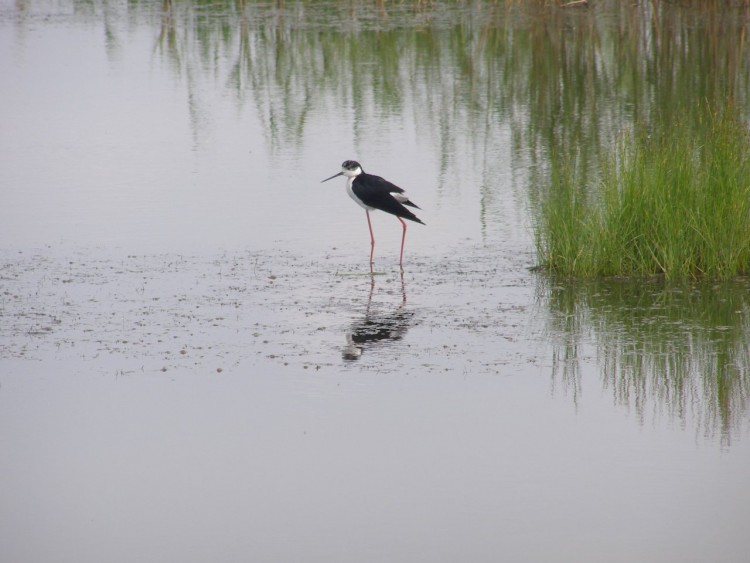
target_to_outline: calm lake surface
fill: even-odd
[[[746,9],[710,10],[695,4],[594,2],[584,9],[513,3],[252,2],[0,0],[0,562],[376,561],[746,562],[750,551],[750,281],[665,283],[663,279],[568,281],[535,272],[534,217],[551,185],[550,162],[575,159],[595,177],[599,161],[634,125],[689,117],[696,101],[748,111],[750,76]],[[402,226],[392,217],[374,212],[376,276],[368,275],[369,237],[365,215],[347,196],[341,178],[321,185],[347,158],[407,189],[426,225],[409,224],[403,273],[397,265]]]

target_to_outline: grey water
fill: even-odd
[[[590,159],[592,169],[613,139],[657,111],[681,111],[694,97],[749,99],[745,12],[706,11],[700,4],[591,2],[589,8],[562,8],[550,3],[174,2],[1,0],[0,19],[0,561],[747,561],[750,512],[750,281],[668,283],[660,279],[570,281],[535,272],[534,228],[551,158]],[[322,184],[347,158],[407,189],[427,226],[409,224],[403,272],[397,265],[402,226],[391,216],[373,213],[376,276],[369,276],[369,235],[364,212],[346,196],[343,181]]]

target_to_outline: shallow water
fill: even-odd
[[[499,556],[523,560],[672,560],[676,551],[687,560],[742,560],[742,529],[747,516],[747,417],[722,414],[715,394],[694,388],[686,412],[676,412],[681,403],[654,371],[627,372],[644,383],[631,385],[620,366],[612,369],[610,355],[629,357],[615,335],[558,330],[540,302],[535,278],[522,268],[523,260],[487,261],[483,251],[466,257],[444,257],[441,267],[419,260],[405,275],[360,276],[347,260],[329,259],[321,264],[284,253],[249,252],[202,257],[181,255],[98,256],[96,252],[5,256],[3,278],[14,294],[4,296],[2,409],[4,558],[11,560],[162,560],[251,559],[368,560],[494,560]],[[686,388],[701,387],[705,373],[685,372]],[[114,555],[113,543],[127,548]]]
[[[522,102],[520,82],[537,56],[515,47],[537,37],[540,27],[565,23],[570,46],[594,22],[602,40],[600,64],[608,70],[607,32],[618,11],[511,14],[443,7],[383,14],[367,4],[343,14],[338,3],[292,4],[278,10],[262,4],[205,6],[114,3],[0,3],[0,122],[0,476],[0,560],[13,561],[305,560],[310,561],[743,561],[750,547],[744,528],[750,516],[748,281],[670,285],[661,280],[569,282],[534,273],[533,208],[553,138],[540,138],[543,103]],[[407,189],[428,226],[409,225],[404,272],[397,267],[400,224],[374,213],[376,276],[368,275],[369,244],[365,216],[344,193],[343,181],[320,184],[349,157]],[[499,37],[514,39],[496,67],[470,64]],[[494,80],[520,90],[506,99],[482,88]],[[604,79],[596,83],[600,107],[613,108]],[[560,139],[568,139],[581,121],[559,122]]]

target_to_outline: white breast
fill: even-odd
[[[346,190],[349,196],[360,206],[366,210],[373,210],[374,208],[366,205],[355,195],[352,189],[353,182],[356,177],[350,177],[347,179]]]

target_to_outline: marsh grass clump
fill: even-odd
[[[586,186],[579,182],[575,165],[553,164],[550,189],[541,201],[536,231],[536,244],[541,267],[552,273],[572,277],[663,275],[668,278],[712,277],[726,279],[750,272],[750,140],[746,124],[733,112],[727,110],[719,115],[708,111],[692,122],[685,121],[655,128],[660,134],[637,132],[621,140],[606,158],[596,185]]]

